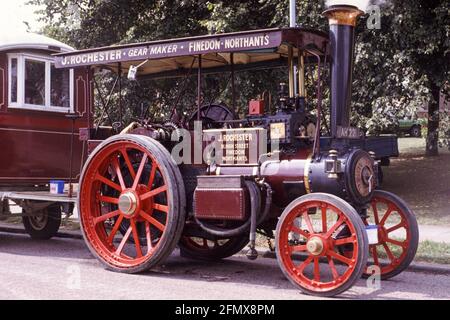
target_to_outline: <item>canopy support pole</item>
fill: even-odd
[[[236,106],[235,93],[235,79],[234,60],[234,53],[231,53],[230,55],[231,73],[231,77],[232,95],[232,109],[234,114],[237,114]]]
[[[321,126],[322,104],[322,90],[321,67],[321,59],[320,55],[312,51],[307,50],[307,52],[316,57],[317,61],[317,81],[316,85],[317,95],[317,111],[316,115],[317,119],[316,124],[316,129],[314,142],[313,147],[313,158],[319,154],[320,152],[320,134]]]
[[[120,128],[122,128],[123,124],[123,119],[122,100],[122,65],[120,61],[118,64],[118,68],[119,86],[118,90],[119,96],[119,116]]]
[[[91,114],[92,108],[91,104],[92,100],[90,86],[91,88],[91,80],[90,76],[91,72],[91,67],[87,65],[86,70],[86,81],[87,85],[86,86],[86,95],[87,99],[85,108],[86,108],[87,114],[87,126],[89,130],[88,131],[88,140],[91,139],[91,133],[92,123]]]
[[[202,73],[202,57],[200,54],[198,57],[198,71],[197,78],[198,76],[197,85],[197,121],[200,121],[201,97],[201,90],[202,85],[201,81]]]
[[[294,81],[295,83],[294,66],[293,51],[293,47],[290,45],[288,49],[288,64],[289,72],[288,70],[289,76],[289,97],[293,98],[295,94],[295,86]]]
[[[296,6],[296,0],[290,0],[289,3],[289,28],[293,28],[297,27]],[[293,67],[294,80],[293,81],[294,85],[293,92],[294,96],[298,96],[297,95],[300,90],[298,87],[301,84],[297,84],[297,83],[295,75],[298,71],[296,66],[294,64]],[[298,50],[298,55],[300,54],[299,50]],[[298,46],[297,46],[297,50],[300,47]]]
[[[299,92],[299,96],[301,97],[305,97],[306,99],[305,80],[305,72],[304,57],[304,53],[299,50],[298,59],[298,74]]]

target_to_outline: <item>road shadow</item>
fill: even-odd
[[[26,256],[49,257],[62,258],[91,259],[89,260],[95,259],[90,253],[83,240],[79,239],[53,238],[49,240],[35,240],[25,234],[13,234],[0,232],[0,251],[4,253]]]
[[[294,299],[307,299],[312,298],[301,294],[299,290],[285,278],[278,265],[276,259],[270,258],[260,258],[254,261],[250,261],[243,255],[236,255],[218,262],[199,261],[181,257],[177,248],[172,255],[162,264],[151,270],[137,275],[120,275],[135,280],[142,276],[142,282],[151,284],[154,278],[180,279],[203,282],[207,287],[208,283],[219,282],[233,283],[237,286],[242,285],[267,288],[271,290],[283,292],[283,297],[287,297]],[[98,268],[102,276],[107,276],[109,272],[91,255],[84,242],[78,239],[62,239],[56,238],[45,241],[35,241],[25,235],[0,233],[0,252],[5,253],[26,256],[49,257],[57,259],[78,259],[94,268]],[[434,275],[429,277],[443,277],[442,281],[438,280],[441,286],[439,292],[447,292],[437,297],[433,286],[423,280],[424,276],[416,278],[413,273],[407,272],[387,281],[382,281],[380,289],[374,289],[368,286],[366,279],[361,279],[349,290],[334,298],[343,299],[408,299],[412,296],[421,299],[433,299],[437,298],[450,299],[450,277],[441,275]],[[241,297],[246,300],[253,297]],[[111,273],[112,278],[118,275]]]

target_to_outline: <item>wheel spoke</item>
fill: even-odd
[[[332,250],[329,250],[327,254],[334,258],[350,266],[351,264],[352,266],[352,260],[341,255]]]
[[[386,242],[388,242],[398,246],[403,247],[401,248],[405,247],[405,244],[406,240],[402,241],[395,240],[390,238],[386,238]]]
[[[378,213],[377,202],[374,200],[371,204],[373,211],[375,223],[377,225],[379,225],[379,215]]]
[[[120,150],[126,164],[130,173],[131,177],[134,179],[136,175],[133,167],[128,155],[126,148],[123,148]]]
[[[113,240],[121,224],[124,217],[123,215],[120,215],[115,224],[109,235],[107,241],[112,244],[113,244]]]
[[[130,226],[127,231],[125,235],[123,237],[115,253],[119,255],[121,255],[121,251],[122,252],[125,245],[128,239],[129,238],[132,231],[132,227]]]
[[[156,167],[154,160],[151,167],[151,169],[148,185],[148,186],[151,190],[154,182],[154,180],[156,173],[157,165]]]
[[[157,220],[143,211],[141,209],[140,215],[151,224],[154,226],[162,232],[165,230],[165,226]]]
[[[325,238],[329,238],[344,222],[345,221],[345,217],[342,215],[341,215],[338,220],[327,232],[325,236]]]
[[[102,215],[98,217],[94,218],[94,225],[97,225],[99,223],[106,221],[106,220],[114,217],[120,214],[121,213],[117,210],[110,212]]]
[[[168,186],[164,185],[141,195],[140,197],[141,201],[143,201],[149,198],[154,197],[154,196],[163,192],[167,191],[167,187]]]
[[[116,159],[115,157],[112,163],[113,168],[115,171],[119,181],[120,185],[123,191],[126,187],[123,177],[117,157]],[[121,191],[120,189],[119,191]]]
[[[303,236],[306,238],[307,238],[311,235],[310,234],[303,230],[295,226],[292,226],[290,230],[290,231]]]
[[[314,280],[318,282],[320,282],[320,270],[319,259],[320,258],[316,257],[314,259]]]
[[[110,197],[106,196],[100,196],[99,199],[102,203],[103,202],[114,204],[118,204],[119,203],[119,199],[117,198]]]
[[[135,222],[134,219],[130,219],[130,225],[132,229],[132,232],[135,245],[136,249],[136,253],[137,257],[142,257],[142,251],[141,249],[139,237],[137,231],[137,227]]]
[[[293,246],[290,246],[290,248],[291,252],[304,251],[308,250],[307,249],[306,245],[297,245]]]
[[[152,245],[151,235],[150,224],[148,221],[145,221],[146,232],[147,246],[147,252],[150,252],[150,250],[153,246]]]
[[[327,257],[328,263],[332,273],[333,279],[334,280],[336,280],[339,276],[338,272],[337,271],[336,267],[333,260],[330,255],[327,255]]]
[[[134,182],[132,188],[134,190],[136,190],[137,187],[141,178],[142,174],[143,171],[148,158],[148,155],[145,153],[144,153],[139,166],[138,171],[135,178],[134,177]]]
[[[383,242],[383,246],[385,250],[387,255],[388,255],[388,257],[391,261],[392,263],[395,259],[395,257],[390,249],[385,242],[384,244]]]
[[[376,245],[372,245],[371,247],[371,251],[374,262],[375,265],[379,265],[378,254],[377,250]]]
[[[117,184],[103,176],[98,173],[97,173],[95,177],[95,179],[103,183],[120,192],[124,189],[123,188]]]
[[[380,220],[380,225],[384,225],[384,223],[385,223],[387,219],[393,211],[394,209],[393,207],[389,206],[388,209],[384,215],[381,221]]]
[[[400,223],[386,230],[386,233],[390,233],[398,229],[403,227],[406,228],[407,228],[406,224],[402,221]]]
[[[322,232],[325,233],[327,232],[327,209],[326,207],[322,207],[321,209],[322,217]]]
[[[154,203],[153,206],[154,209],[164,212],[168,213],[169,209],[169,207],[165,205]]]
[[[310,218],[308,213],[307,210],[303,213],[303,214],[306,224],[307,224],[308,230],[311,234],[314,233],[314,229]]]
[[[303,273],[305,269],[313,260],[313,256],[308,256],[307,259],[300,264],[297,268],[300,273]]]
[[[334,240],[334,244],[337,246],[350,243],[354,243],[356,239],[356,237],[357,236],[353,235],[352,236],[344,238]]]

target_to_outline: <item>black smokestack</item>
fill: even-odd
[[[328,8],[323,14],[329,19],[330,29],[331,68],[331,131],[332,137],[336,137],[337,130],[338,126],[347,127],[350,125],[350,107],[352,87],[352,75],[354,55],[354,30],[357,17],[364,13],[354,6],[344,5],[335,5]]]

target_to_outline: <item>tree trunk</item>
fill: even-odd
[[[428,110],[428,125],[426,141],[426,156],[438,156],[438,139],[439,117],[439,109],[440,93],[440,89],[436,84],[432,84],[431,92],[433,97],[432,101],[429,103]]]

